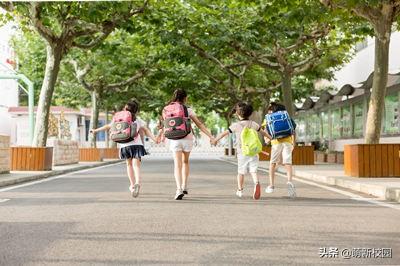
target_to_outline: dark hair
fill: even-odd
[[[130,101],[125,105],[124,109],[125,111],[129,111],[130,112],[132,116],[132,120],[135,121],[136,119],[136,115],[138,111],[139,113],[139,104],[136,100],[132,100]]]
[[[253,108],[252,105],[244,102],[240,102],[236,104],[234,110],[235,108],[236,113],[241,117],[246,120],[250,117],[253,112]]]
[[[286,111],[286,107],[282,104],[275,102],[271,102],[267,110],[267,112],[272,111],[273,113],[275,112],[282,111]]]
[[[173,94],[173,96],[169,103],[176,102],[183,103],[185,99],[187,96],[187,94],[185,90],[183,89],[176,89]]]

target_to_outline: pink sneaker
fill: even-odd
[[[253,198],[255,200],[256,200],[260,199],[261,193],[261,187],[259,182],[257,182],[254,187]]]

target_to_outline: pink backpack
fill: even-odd
[[[137,124],[132,121],[132,116],[130,112],[128,111],[120,111],[115,114],[113,118],[110,133],[111,140],[118,143],[126,143],[134,140],[135,138],[138,134]]]
[[[164,134],[166,138],[175,140],[185,138],[191,131],[191,125],[187,106],[177,102],[173,102],[165,107],[164,108],[162,114],[164,122]]]

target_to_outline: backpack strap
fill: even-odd
[[[184,110],[184,114],[186,118],[189,118],[188,107],[186,107],[183,103],[182,105]]]

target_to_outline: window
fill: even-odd
[[[85,140],[88,141],[89,139],[90,124],[90,120],[85,120],[85,130],[86,128],[85,136]],[[105,141],[105,132],[103,131],[96,133],[96,141]],[[104,126],[105,125],[105,121],[103,120],[99,120],[98,123],[98,127]]]
[[[97,133],[96,134],[96,140],[99,141],[105,141],[105,131],[101,131]],[[105,125],[105,121],[103,120],[99,120],[98,122],[98,126],[96,127],[101,127]]]
[[[399,102],[398,95],[389,95],[385,97],[385,107],[383,125],[383,132],[386,134],[395,134],[399,133]]]
[[[322,137],[324,140],[328,140],[329,138],[329,117],[327,112],[323,112],[321,113],[322,129]]]
[[[320,120],[317,114],[315,114],[310,117],[310,124],[311,130],[310,134],[311,140],[319,140],[320,138]]]
[[[341,122],[340,113],[340,109],[335,109],[337,110],[333,110],[331,114],[332,125],[331,126],[332,137],[333,139],[337,139],[341,137]]]
[[[311,114],[307,114],[305,118],[305,140],[308,141],[312,141],[313,137],[313,127],[312,123]]]
[[[296,138],[300,141],[305,141],[306,134],[305,129],[306,131],[306,126],[305,119],[303,118],[299,118],[295,120],[296,126],[297,124],[296,133]]]
[[[88,141],[89,139],[90,124],[90,120],[85,120],[85,140]]]
[[[363,104],[357,104],[355,105],[354,106],[354,136],[357,137],[362,137],[363,135],[364,114],[363,109]]]
[[[351,137],[352,134],[351,129],[351,115],[350,106],[346,106],[342,108],[342,117],[341,121],[342,133],[342,137]]]

